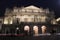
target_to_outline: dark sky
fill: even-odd
[[[0,16],[3,16],[6,8],[13,8],[15,6],[19,7],[24,6],[32,5],[36,5],[38,7],[49,8],[49,9],[54,11],[56,16],[56,17],[60,17],[60,0],[0,0]]]

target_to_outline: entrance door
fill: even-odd
[[[29,35],[30,27],[29,26],[25,26],[24,29],[25,34],[28,35]]]
[[[38,26],[34,26],[33,29],[35,35],[39,34],[38,33]]]
[[[46,33],[46,26],[43,25],[41,28],[43,34]]]

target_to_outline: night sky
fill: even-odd
[[[60,17],[60,0],[0,0],[0,16],[4,16],[5,9],[8,8],[13,8],[15,6],[19,7],[24,6],[34,5],[38,7],[49,8],[49,9],[54,11],[56,16],[57,17],[55,18]]]

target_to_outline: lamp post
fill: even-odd
[[[17,26],[16,31],[15,33],[18,34],[20,33],[19,26],[18,28]]]

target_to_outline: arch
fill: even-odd
[[[46,28],[48,28],[44,25],[40,27],[42,28],[41,29],[43,34],[46,33]]]
[[[24,25],[24,31],[28,31],[29,33],[30,28],[27,24],[25,27]]]
[[[39,34],[38,33],[38,26],[33,26],[33,30],[35,35]]]

